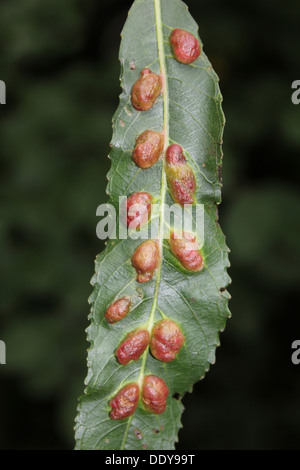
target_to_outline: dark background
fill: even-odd
[[[91,291],[89,280],[93,273],[93,258],[104,247],[96,237],[96,207],[106,200],[105,189],[112,116],[117,107],[120,90],[118,52],[121,32],[131,0],[2,0],[0,4],[0,78],[7,84],[7,105],[0,107],[0,189],[1,193],[0,226],[0,338],[7,344],[7,365],[0,366],[0,448],[5,449],[73,449],[73,424],[78,396],[83,393],[83,381],[86,374],[86,333],[88,309],[87,299]],[[219,210],[221,223],[231,250],[231,309],[233,316],[221,338],[222,347],[217,352],[217,364],[184,400],[185,410],[178,449],[300,449],[300,368],[291,363],[291,342],[300,338],[299,303],[300,255],[299,232],[300,107],[291,103],[291,83],[300,78],[299,62],[300,36],[299,31],[300,1],[188,0],[190,11],[198,23],[205,50],[220,77],[227,123],[224,139],[223,203]]]

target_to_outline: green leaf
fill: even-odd
[[[190,31],[198,38],[198,28],[184,3],[179,0],[136,0],[131,9],[123,31],[120,51],[122,92],[118,109],[113,120],[113,133],[108,190],[110,201],[117,209],[119,197],[142,191],[148,192],[158,199],[159,242],[163,253],[162,260],[153,279],[145,284],[136,283],[136,273],[131,264],[131,256],[142,240],[109,240],[105,250],[96,260],[96,272],[92,280],[94,290],[90,299],[91,309],[88,339],[91,344],[88,354],[88,371],[85,393],[80,400],[76,422],[76,449],[173,449],[181,426],[182,398],[186,391],[191,391],[194,383],[202,378],[215,360],[215,351],[219,343],[219,332],[223,330],[229,313],[228,302],[229,295],[225,289],[230,280],[225,269],[229,266],[228,249],[217,221],[217,204],[221,201],[219,172],[222,156],[221,148],[224,123],[218,79],[204,52],[192,65],[182,65],[173,58],[169,43],[170,34],[175,27]],[[137,137],[147,129],[161,131],[164,127],[167,144],[180,143],[195,174],[197,183],[196,201],[204,205],[204,245],[201,251],[206,267],[199,273],[190,273],[184,269],[170,252],[168,242],[163,239],[164,227],[164,203],[172,205],[162,160],[147,170],[138,169],[130,157]],[[176,360],[166,364],[154,358],[147,349],[140,359],[123,366],[116,361],[114,351],[126,334],[138,327],[150,328],[165,315],[179,324],[187,340]],[[111,398],[127,383],[141,380],[144,375],[151,373],[161,377],[170,389],[166,411],[160,415],[153,415],[146,412],[140,404],[132,417],[114,422],[109,416]],[[132,107],[130,96],[132,86],[146,66],[166,78],[164,92],[148,112],[138,112]],[[121,322],[110,325],[103,319],[106,308],[121,294],[134,298],[134,309]]]

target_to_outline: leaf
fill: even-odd
[[[149,192],[158,199],[159,241],[163,256],[156,274],[150,282],[137,284],[135,270],[131,264],[132,254],[141,241],[128,238],[109,241],[104,252],[97,257],[95,274],[91,281],[95,289],[90,299],[91,309],[88,339],[91,344],[88,354],[88,371],[85,394],[80,400],[76,422],[76,449],[173,449],[181,426],[182,398],[186,391],[191,391],[194,383],[202,378],[215,360],[215,351],[219,343],[219,332],[224,329],[226,320],[229,315],[227,286],[230,281],[225,268],[229,267],[227,246],[217,220],[216,204],[221,202],[219,171],[222,157],[221,147],[224,123],[218,79],[204,52],[192,65],[183,65],[173,58],[169,42],[170,33],[175,27],[188,30],[198,37],[198,29],[185,4],[179,0],[135,0],[123,31],[120,51],[122,92],[118,109],[113,120],[112,149],[110,155],[112,165],[108,177],[108,191],[111,203],[118,209],[118,198],[139,191]],[[195,174],[197,183],[196,202],[204,204],[204,244],[202,251],[206,267],[201,272],[191,273],[185,270],[170,251],[167,241],[163,239],[164,216],[163,203],[173,204],[168,188],[162,160],[146,171],[138,168],[130,158],[137,136],[147,129],[161,131],[164,127],[167,144],[177,143],[181,145]],[[187,339],[176,360],[166,363],[157,360],[146,350],[140,359],[123,366],[118,363],[114,354],[116,348],[127,333],[141,326],[149,328],[165,315],[178,323]],[[109,402],[124,384],[140,380],[144,375],[150,373],[162,378],[170,389],[166,411],[160,415],[149,414],[139,405],[133,416],[124,420],[114,421],[109,416],[110,409]],[[166,77],[164,92],[148,112],[138,112],[132,107],[130,97],[131,89],[145,67]],[[106,308],[121,294],[134,298],[134,309],[121,322],[111,325],[103,319]]]

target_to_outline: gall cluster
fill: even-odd
[[[162,159],[165,169],[170,193],[175,202],[182,205],[195,203],[196,179],[193,171],[188,163],[181,146],[174,144],[166,148],[164,131],[160,132],[148,129],[138,136],[132,154],[132,160],[142,171],[150,168]],[[152,328],[146,327],[137,328],[125,336],[115,351],[116,360],[123,366],[140,359],[143,354],[149,350],[153,357],[157,360],[167,363],[175,360],[185,342],[185,337],[177,323],[169,319],[163,319],[155,324]],[[114,420],[121,420],[133,415],[140,403],[143,408],[149,413],[160,414],[164,412],[166,408],[169,389],[163,379],[155,375],[150,374],[143,377],[139,383],[129,383],[122,387],[112,398],[109,403],[111,408],[110,417]],[[163,92],[163,78],[148,68],[144,68],[131,90],[131,100],[133,108],[140,112],[150,111]],[[139,245],[134,252],[131,260],[136,272],[136,279],[138,283],[145,283],[151,280],[161,260],[160,248],[156,240],[147,240]],[[203,260],[199,250],[195,235],[185,232],[178,238],[176,232],[172,232],[169,245],[172,252],[184,268],[193,272],[200,271],[203,267]],[[191,64],[201,55],[201,47],[199,42],[191,32],[175,28],[170,36],[170,43],[174,58],[183,65]],[[129,228],[139,229],[149,221],[151,214],[152,195],[145,192],[138,192],[130,195],[127,200],[127,224]],[[128,315],[132,307],[132,302],[129,297],[125,296],[114,301],[106,310],[105,317],[109,325],[119,322]]]

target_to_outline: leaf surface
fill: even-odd
[[[108,189],[109,201],[118,210],[119,197],[142,191],[151,193],[158,200],[158,209],[155,215],[158,225],[159,242],[162,250],[162,260],[153,279],[145,284],[137,284],[131,256],[141,240],[124,239],[110,240],[105,249],[96,259],[96,271],[92,281],[94,289],[90,299],[91,309],[88,339],[91,345],[88,352],[88,371],[85,393],[80,400],[76,422],[76,449],[173,449],[181,426],[182,398],[185,393],[192,390],[193,384],[202,378],[215,358],[215,351],[219,343],[219,332],[224,329],[226,320],[229,316],[227,287],[229,280],[226,269],[229,265],[228,252],[223,235],[217,221],[217,205],[221,200],[219,172],[222,156],[221,148],[224,123],[218,79],[204,52],[192,65],[182,65],[174,59],[169,43],[170,34],[174,28],[181,28],[191,32],[198,38],[198,28],[182,0],[135,0],[123,30],[120,52],[122,92],[118,109],[113,119],[113,132]],[[131,155],[137,137],[147,129],[165,131],[166,146],[176,142],[181,145],[197,180],[196,200],[200,204],[204,204],[204,244],[201,251],[206,265],[200,273],[190,273],[184,269],[170,251],[168,243],[164,238],[165,220],[164,204],[172,205],[162,160],[147,170],[139,169],[132,160]],[[155,359],[147,349],[140,359],[123,366],[117,362],[114,351],[126,334],[139,327],[150,328],[165,316],[179,324],[187,340],[174,362],[163,363]],[[109,402],[121,387],[130,382],[141,382],[143,375],[153,374],[163,378],[170,390],[166,411],[160,415],[153,415],[146,412],[140,404],[132,417],[114,422],[109,416]],[[164,92],[148,112],[138,112],[133,108],[130,97],[132,85],[139,78],[141,70],[147,67],[165,78]],[[109,305],[123,294],[133,298],[134,307],[128,316],[118,323],[109,325],[103,316]]]

